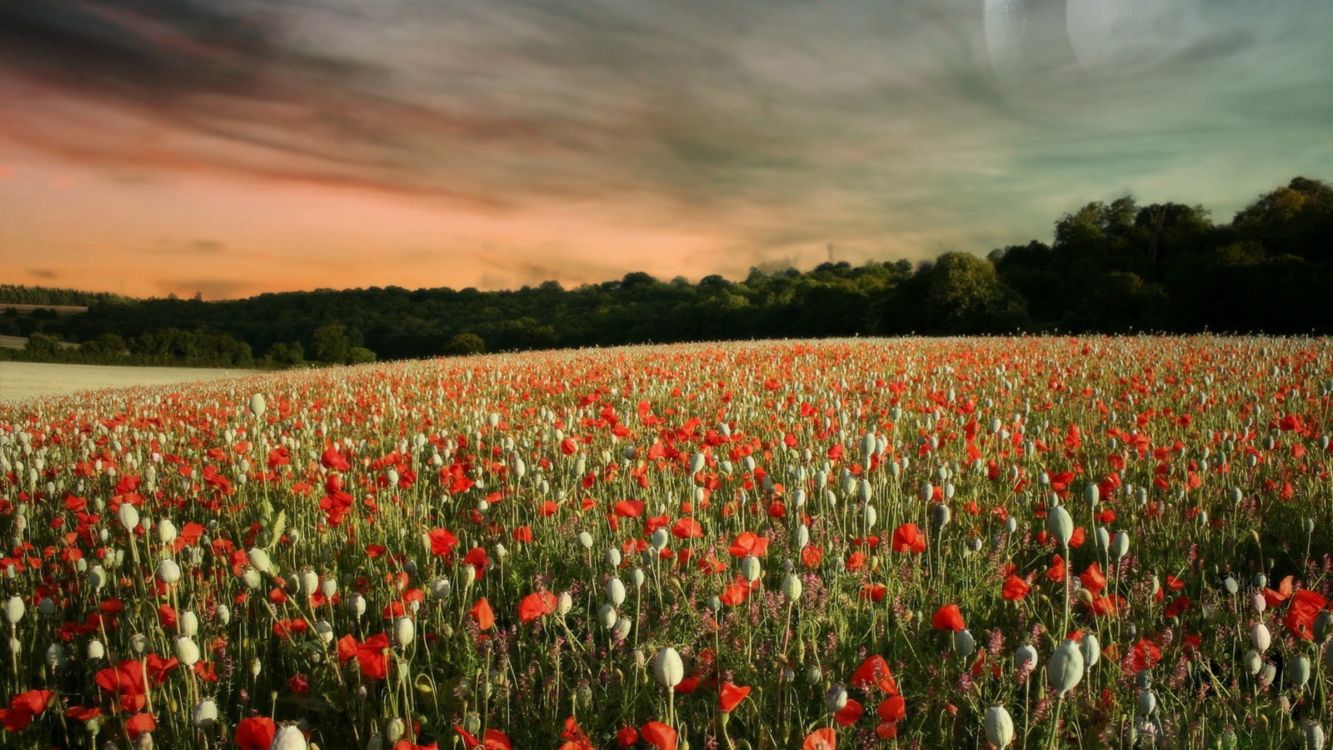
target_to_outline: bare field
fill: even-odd
[[[246,376],[256,371],[235,369],[111,366],[16,362],[0,361],[0,401],[15,401],[46,396],[66,395],[82,391],[206,381]]]

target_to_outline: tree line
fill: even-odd
[[[566,289],[554,281],[513,290],[373,288],[266,294],[239,300],[88,298],[88,312],[65,317],[0,315],[0,334],[25,328],[62,340],[93,343],[95,355],[196,363],[283,366],[513,350],[710,340],[903,334],[946,335],[1019,333],[1258,332],[1277,334],[1328,334],[1333,330],[1333,188],[1318,180],[1298,178],[1260,197],[1225,223],[1216,223],[1201,206],[1169,203],[1140,206],[1130,197],[1091,203],[1058,219],[1051,243],[1037,241],[995,249],[986,256],[950,251],[929,262],[824,263],[809,271],[752,269],[745,279],[660,280],[644,273],[631,273],[618,280]],[[72,357],[70,350],[48,349],[38,356]],[[121,348],[106,345],[108,336],[116,336]]]

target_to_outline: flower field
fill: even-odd
[[[0,719],[2,747],[395,748],[696,748],[1322,748],[1331,727],[1333,512],[1329,441],[1333,348],[1316,339],[1140,337],[779,342],[634,348],[449,359],[308,371],[0,405]]]

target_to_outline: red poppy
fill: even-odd
[[[852,686],[861,689],[867,689],[872,686],[877,687],[887,693],[896,693],[898,689],[890,668],[887,662],[882,656],[873,655],[864,660],[853,674],[850,681]]]
[[[248,717],[238,722],[233,735],[233,742],[239,750],[269,750],[276,733],[276,725],[273,719],[265,717]]]
[[[323,452],[321,459],[321,464],[327,469],[337,471],[348,471],[351,467],[348,459],[339,453],[336,448],[330,447]]]
[[[442,528],[438,528],[428,531],[428,537],[432,555],[437,556],[449,556],[458,543],[457,539],[448,529]]]
[[[494,627],[495,619],[493,611],[486,598],[482,597],[469,610],[469,614],[476,623],[481,631],[486,631]]]
[[[860,719],[864,712],[863,705],[858,701],[852,698],[848,698],[844,707],[834,714],[834,720],[839,726],[846,727],[852,726]]]
[[[895,694],[888,697],[881,702],[875,711],[877,715],[883,722],[898,722],[903,720],[906,716],[905,703],[905,699],[900,695]]]
[[[484,739],[480,740],[459,726],[455,726],[455,732],[463,739],[465,750],[512,750],[512,743],[506,734],[497,729],[487,729],[484,735]]]
[[[522,599],[519,605],[519,617],[521,622],[526,624],[539,619],[556,611],[557,601],[556,596],[547,590],[530,594]]]
[[[145,713],[138,713],[125,720],[124,725],[126,730],[132,740],[137,739],[141,734],[152,732],[156,727],[156,723],[154,718],[151,714]]]
[[[966,628],[966,624],[958,604],[947,604],[940,607],[934,614],[932,618],[932,627],[941,630],[960,631]]]
[[[641,727],[640,732],[641,739],[657,750],[676,750],[677,744],[677,731],[665,723],[654,721],[649,721]]]
[[[815,730],[805,737],[801,750],[836,750],[836,732],[831,728],[826,727]]]
[[[761,537],[750,531],[746,531],[737,536],[729,548],[729,553],[734,557],[741,558],[752,555],[760,558],[765,555],[769,541],[768,537]]]
[[[1080,576],[1083,587],[1095,595],[1100,593],[1105,587],[1107,582],[1098,564],[1099,563],[1093,562],[1088,567]]]
[[[1064,581],[1066,574],[1066,566],[1064,560],[1059,554],[1054,554],[1052,560],[1052,562],[1045,574],[1048,579],[1053,582],[1060,582]]]
[[[732,711],[750,694],[751,690],[750,686],[739,686],[729,682],[723,682],[720,690],[719,701],[719,707],[721,712],[728,713]]]
[[[100,670],[94,677],[97,685],[118,699],[122,711],[133,713],[143,709],[146,704],[146,685],[143,664],[136,659],[126,659],[116,666]]]
[[[1295,593],[1291,598],[1287,614],[1284,619],[1284,625],[1291,634],[1306,640],[1313,640],[1313,625],[1320,612],[1325,608],[1327,602],[1322,596],[1315,592],[1303,589]]]
[[[361,675],[366,679],[381,680],[387,678],[388,666],[386,652],[389,648],[389,640],[386,633],[379,633],[370,637],[356,647],[355,655]]]
[[[574,717],[570,716],[565,721],[564,728],[561,734],[561,738],[567,741],[560,745],[559,750],[596,750],[588,735],[579,727]]]
[[[0,709],[0,723],[6,731],[15,732],[21,731],[27,728],[35,717],[44,712],[53,694],[51,690],[30,690],[12,698],[9,707],[5,709]]]
[[[1030,585],[1021,577],[1014,575],[1010,575],[1005,581],[1002,588],[1002,595],[1005,600],[1010,601],[1018,601],[1024,599],[1030,589]]]
[[[639,737],[638,730],[632,726],[625,726],[618,731],[616,740],[617,746],[623,750],[627,750],[637,744]]]
[[[907,523],[900,526],[893,532],[891,548],[894,552],[919,554],[925,552],[927,548],[927,537],[915,523]]]

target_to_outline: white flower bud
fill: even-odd
[[[683,662],[678,652],[670,646],[659,649],[653,660],[653,673],[659,684],[672,690],[683,680],[684,674]]]
[[[985,713],[983,724],[986,738],[989,743],[999,750],[1003,750],[1011,744],[1014,738],[1014,728],[1011,716],[1005,708],[1000,706],[995,706],[987,709]]]

